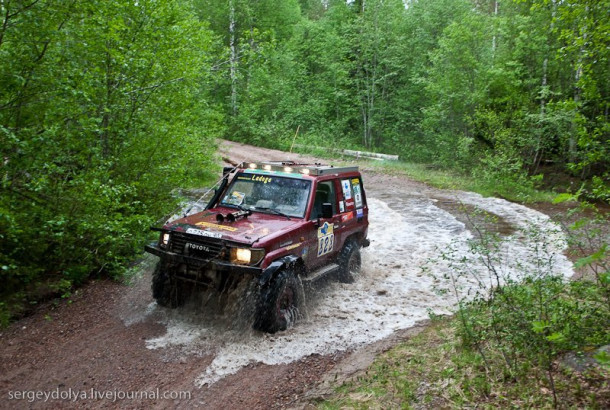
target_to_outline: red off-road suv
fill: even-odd
[[[161,306],[175,307],[183,303],[186,296],[196,286],[214,287],[218,292],[231,292],[243,279],[251,282],[256,296],[251,309],[254,328],[271,333],[286,329],[296,317],[302,296],[301,285],[332,274],[341,282],[352,282],[361,265],[360,248],[368,246],[368,209],[361,175],[356,167],[336,167],[317,164],[297,164],[293,162],[269,162],[265,163],[244,163],[231,170],[226,169],[222,182],[204,211],[173,221],[160,228],[152,228],[161,232],[157,243],[146,246],[146,251],[158,256],[160,260],[154,273],[152,286],[153,296]]]

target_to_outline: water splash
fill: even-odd
[[[354,284],[329,283],[322,291],[307,292],[307,314],[293,327],[273,335],[235,329],[208,317],[202,320],[199,311],[189,315],[188,310],[169,311],[161,321],[168,327],[166,335],[146,341],[149,349],[161,349],[174,346],[192,354],[215,356],[195,381],[196,386],[210,385],[249,364],[258,362],[271,365],[292,362],[312,354],[324,354],[351,349],[383,339],[399,329],[409,328],[419,321],[428,317],[430,312],[437,314],[449,314],[456,301],[438,294],[437,289],[443,285],[439,275],[429,275],[421,268],[426,267],[440,273],[450,268],[441,261],[430,263],[443,249],[453,246],[458,254],[466,254],[468,250],[467,242],[474,235],[451,214],[436,206],[433,200],[406,194],[394,194],[391,204],[369,197],[370,221],[369,237],[372,246],[363,250],[362,274]],[[528,208],[499,199],[482,197],[476,194],[461,192],[446,193],[447,198],[464,202],[498,215],[523,230],[531,223],[553,240],[554,265],[558,272],[571,277],[572,266],[562,253],[565,243],[561,233],[548,217]],[[531,243],[516,233],[503,239],[502,250],[513,262],[502,268],[509,277],[518,277],[521,262],[531,257]]]

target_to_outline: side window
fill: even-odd
[[[321,217],[322,213],[322,203],[331,203],[333,208],[333,215],[337,214],[336,209],[336,204],[334,184],[333,181],[318,182],[315,195],[314,204],[311,214],[310,219],[312,220]]]
[[[342,179],[341,182],[342,193],[343,195],[341,205],[341,212],[351,211],[355,209],[354,195],[352,187],[351,179]]]

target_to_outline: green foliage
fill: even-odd
[[[553,192],[537,189],[533,178],[524,178],[515,180],[499,178],[493,168],[487,171],[481,169],[474,172],[462,172],[448,166],[436,166],[424,164],[399,161],[374,161],[366,164],[367,167],[377,168],[389,174],[398,173],[443,189],[456,189],[476,192],[486,196],[498,196],[513,201],[525,203],[544,202],[549,202],[557,196]],[[316,154],[322,156],[321,152]]]
[[[378,355],[374,363],[365,371],[343,383],[330,395],[325,394],[324,400],[317,404],[318,408],[326,409],[361,408],[498,408],[550,408],[554,406],[553,396],[549,385],[542,380],[539,367],[524,369],[528,376],[516,379],[504,371],[502,353],[490,354],[487,358],[487,363],[477,354],[461,346],[455,332],[457,318],[445,318],[429,324],[416,336],[411,336],[388,351]],[[604,374],[591,374],[572,376],[566,372],[557,374],[554,381],[561,398],[561,407],[572,408],[593,408],[604,407],[607,397]],[[600,352],[599,357],[603,361],[605,356]]]
[[[2,299],[26,290],[34,295],[44,282],[53,292],[64,292],[93,274],[121,275],[126,262],[138,254],[155,215],[163,214],[176,200],[169,195],[173,188],[205,179],[211,156],[210,144],[205,142],[214,134],[214,110],[205,105],[206,93],[202,86],[210,78],[206,53],[212,43],[211,35],[189,10],[188,1],[166,3],[115,0],[110,2],[40,3],[5,2],[1,5],[3,22],[0,35],[0,156],[2,163],[0,182],[0,278],[3,282]],[[203,123],[209,126],[205,134],[201,131]]]
[[[474,2],[467,0],[431,0],[421,2],[383,1],[352,2],[334,1],[323,4],[313,1],[285,2],[281,7],[272,1],[254,5],[238,0],[232,0],[237,36],[233,42],[238,51],[228,60],[218,99],[229,119],[227,137],[265,146],[287,148],[298,129],[298,143],[327,147],[355,147],[399,154],[407,161],[438,164],[515,190],[520,186],[534,187],[547,174],[561,170],[588,181],[590,199],[608,201],[608,77],[607,51],[608,1],[594,2],[586,0],[555,2],[544,0],[497,2]],[[199,0],[214,31],[221,36],[230,55],[229,7],[214,0]],[[260,13],[273,10],[266,19]]]
[[[264,146],[288,149],[294,143],[324,147],[359,148],[398,154],[410,162],[428,163],[475,179],[491,194],[505,192],[512,198],[527,201],[544,176],[559,170],[585,182],[580,195],[594,201],[610,201],[610,154],[608,37],[610,0],[522,0],[491,2],[464,0],[391,1],[241,0],[181,0],[170,2],[113,0],[104,2],[1,2],[0,16],[0,278],[6,279],[6,294],[20,291],[46,276],[78,283],[94,271],[118,276],[141,242],[153,215],[163,214],[172,204],[171,189],[206,179],[215,137],[220,136]]]
[[[601,365],[607,368],[610,368],[610,354],[604,350],[600,351],[594,355],[594,357],[598,362]]]
[[[460,314],[464,319],[460,324],[458,332],[465,346],[474,347],[484,343],[486,349],[498,349],[506,356],[506,365],[512,373],[518,374],[525,360],[548,368],[559,353],[570,351],[580,351],[591,347],[609,343],[607,332],[607,318],[609,313],[604,292],[595,282],[580,281],[565,283],[559,277],[545,277],[538,279],[531,279],[519,284],[511,284],[498,289],[485,304],[478,301],[465,304]]]
[[[574,264],[575,269],[585,268],[586,276],[582,280],[567,281],[555,272],[552,256],[549,251],[551,243],[534,229],[521,234],[531,243],[533,252],[529,261],[520,261],[521,272],[518,281],[503,276],[501,268],[506,262],[499,253],[501,237],[484,235],[470,243],[471,258],[457,258],[451,251],[444,254],[452,270],[453,288],[460,300],[456,330],[464,347],[478,353],[489,368],[487,357],[502,356],[507,373],[516,379],[527,377],[531,368],[541,368],[547,375],[547,381],[556,400],[556,391],[554,385],[554,362],[560,354],[568,352],[584,352],[610,343],[608,328],[610,313],[610,288],[606,279],[608,255],[607,237],[599,227],[607,226],[607,217],[599,213],[598,218],[578,220],[573,226],[574,233],[570,241],[572,247],[588,253]],[[459,279],[471,276],[479,280],[480,288],[473,299],[460,294]],[[481,280],[485,275],[476,272],[472,265],[473,260],[482,261],[490,280]],[[571,200],[572,195],[564,195],[559,200]],[[487,282],[492,283],[494,287],[488,288]]]

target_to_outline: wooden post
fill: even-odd
[[[296,139],[297,136],[300,128],[300,125],[298,125],[295,135],[293,139],[293,141],[290,149],[290,153],[292,153],[293,149]]]

